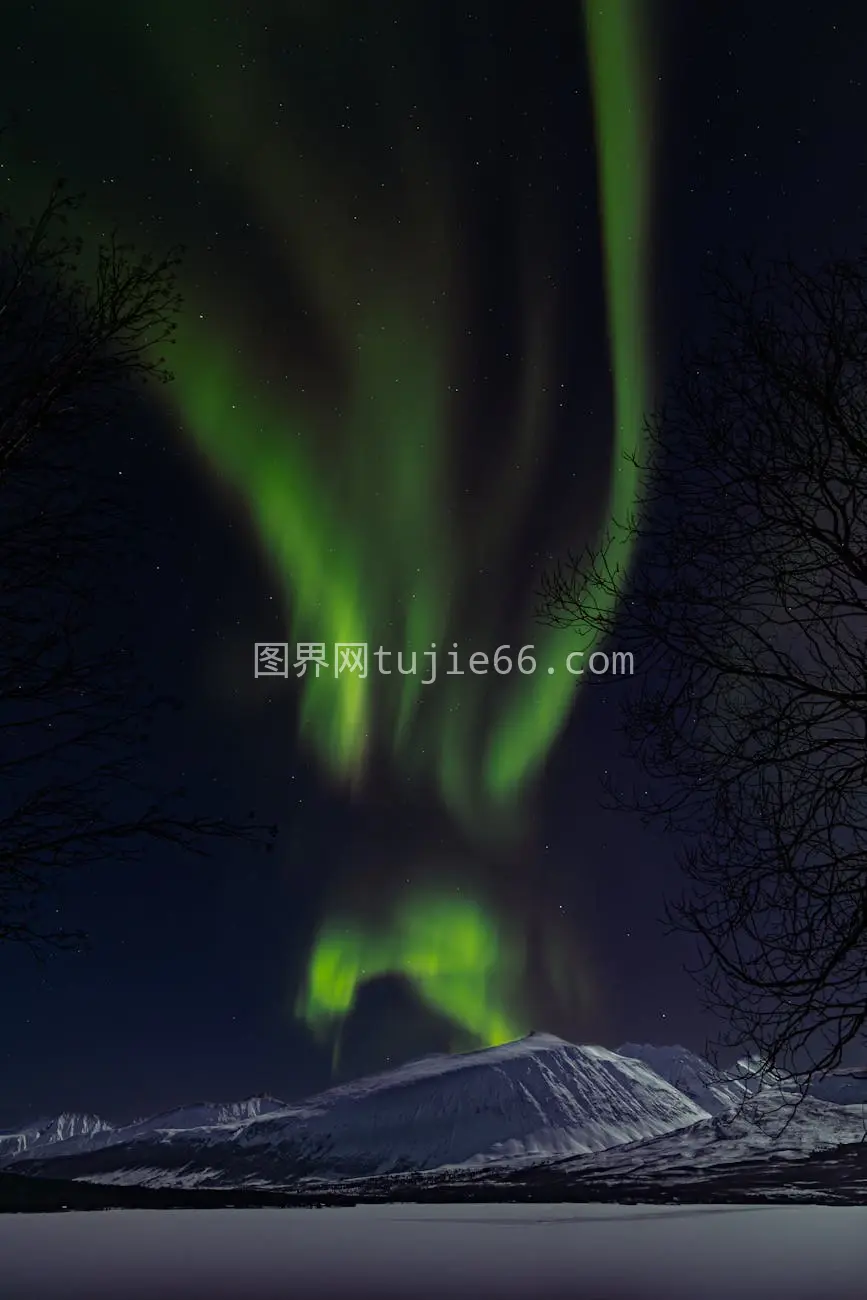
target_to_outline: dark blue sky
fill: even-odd
[[[248,664],[252,642],[276,635],[280,624],[275,587],[242,519],[161,416],[143,411],[110,444],[141,528],[135,558],[113,556],[130,601],[103,610],[105,634],[124,633],[136,644],[146,675],[185,703],[184,714],[155,735],[148,762],[156,783],[187,784],[198,810],[257,816],[282,826],[276,851],[266,858],[243,844],[219,845],[203,860],[151,846],[135,866],[101,867],[68,882],[62,898],[63,918],[90,931],[91,949],[80,955],[55,955],[40,966],[23,950],[0,950],[0,985],[3,989],[0,1124],[60,1109],[90,1109],[118,1119],[205,1097],[221,1100],[261,1091],[292,1098],[329,1082],[329,1059],[291,1015],[294,993],[329,877],[370,831],[364,815],[329,790],[294,743],[291,693],[254,691]],[[659,27],[661,116],[658,124],[655,325],[660,375],[675,365],[680,340],[708,327],[698,289],[701,269],[719,249],[805,254],[850,249],[863,239],[867,152],[863,132],[867,94],[861,79],[867,14],[842,3],[777,6],[672,0]],[[675,845],[600,807],[599,776],[617,763],[616,690],[598,686],[588,691],[552,759],[543,789],[533,871],[549,907],[574,921],[576,960],[590,963],[597,992],[593,1012],[565,1025],[539,1025],[614,1046],[623,1040],[680,1041],[699,1049],[709,1029],[682,964],[688,953],[657,924],[663,901],[677,885]],[[0,68],[3,104],[17,124],[6,146],[13,155],[32,153],[88,190],[117,171],[146,187],[151,178],[150,145],[125,104],[123,71],[112,64],[111,31],[94,41],[100,6],[83,4],[59,17],[55,6],[16,6],[5,19]],[[523,93],[541,100],[567,200],[593,213],[595,179],[590,133],[575,135],[564,105],[585,91],[580,49],[567,59],[557,45],[559,2],[542,0],[523,22],[537,25],[539,55],[525,64],[497,5],[477,5],[480,38],[512,63]],[[383,1017],[404,1026],[407,1048],[436,1048],[438,1030],[392,986],[368,997],[352,1041],[375,1040]],[[180,174],[153,203],[177,208],[189,240],[215,216],[192,208]],[[592,387],[594,362],[584,351],[575,383]],[[360,1046],[358,1068],[379,1063]],[[162,109],[162,130],[171,128],[171,105]],[[457,92],[443,80],[443,99]]]

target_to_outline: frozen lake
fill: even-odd
[[[867,1294],[867,1207],[533,1205],[369,1205],[350,1208],[150,1211],[124,1211],[0,1216],[0,1286],[4,1300],[316,1300],[398,1300],[439,1300],[585,1297],[589,1300],[847,1300],[862,1300]]]

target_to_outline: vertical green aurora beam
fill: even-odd
[[[627,581],[632,548],[622,527],[634,510],[639,486],[637,462],[645,414],[650,404],[649,308],[651,105],[644,59],[648,44],[643,37],[644,10],[640,0],[589,0],[584,6],[586,41],[593,99],[607,322],[613,380],[614,431],[608,509],[609,561]],[[536,680],[512,699],[488,737],[486,784],[490,794],[502,801],[514,797],[544,762],[574,703],[575,681],[558,675]],[[590,629],[553,629],[536,638],[543,661],[560,663],[571,650],[593,651],[595,638]],[[609,591],[590,592],[602,610],[613,604]]]

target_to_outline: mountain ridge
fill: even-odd
[[[684,1169],[760,1159],[772,1148],[786,1160],[853,1140],[863,1129],[860,1109],[809,1097],[787,1142],[774,1148],[770,1122],[784,1093],[756,1097],[747,1076],[719,1071],[687,1048],[625,1043],[617,1052],[600,1046],[571,1044],[553,1035],[537,1032],[509,1044],[452,1055],[434,1054],[335,1086],[291,1104],[263,1093],[236,1103],[198,1102],[116,1127],[90,1116],[91,1131],[70,1129],[65,1139],[36,1141],[0,1158],[2,1167],[40,1176],[149,1187],[280,1188],[435,1170],[538,1167],[588,1173],[598,1159],[597,1175],[630,1178],[644,1165]],[[853,1079],[860,1088],[861,1073],[848,1071],[840,1095],[850,1096]]]
[[[36,1151],[15,1160],[15,1166],[60,1176],[164,1179],[182,1175],[200,1185],[236,1177],[280,1183],[313,1176],[350,1176],[509,1159],[522,1160],[579,1154],[670,1131],[706,1117],[706,1112],[644,1064],[601,1047],[573,1045],[552,1035],[537,1033],[510,1044],[451,1056],[435,1055],[337,1086],[266,1115],[221,1117],[225,1122],[184,1129],[164,1124],[174,1112],[141,1125],[116,1130],[103,1142],[81,1143],[47,1154]]]

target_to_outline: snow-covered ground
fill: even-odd
[[[3,1295],[11,1300],[290,1300],[444,1300],[518,1300],[566,1300],[862,1300],[867,1291],[867,1207],[680,1207],[545,1205],[397,1205],[315,1210],[113,1211],[104,1213],[0,1216],[0,1253]]]

